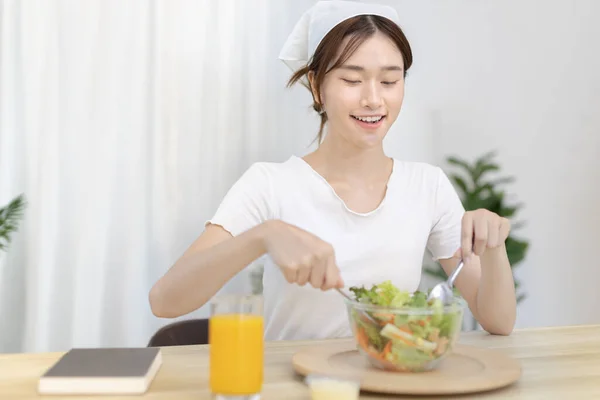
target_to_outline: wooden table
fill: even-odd
[[[462,334],[461,343],[497,349],[521,360],[524,374],[519,382],[510,387],[482,395],[451,398],[518,399],[600,399],[600,325],[519,330],[509,337],[490,336],[481,332]],[[137,399],[202,400],[211,398],[208,388],[208,353],[205,345],[163,348],[164,363],[146,396],[114,397],[109,399]],[[265,367],[265,382],[262,399],[309,400],[309,393],[301,378],[296,376],[291,365],[291,356],[301,347],[314,345],[320,342],[274,342],[266,344]],[[44,353],[40,354],[22,354],[0,355],[0,399],[17,400],[40,398],[36,392],[37,378],[60,357],[61,353]],[[362,399],[409,398],[362,395]],[[100,397],[71,397],[61,397],[72,400],[85,398],[96,400]],[[57,399],[62,398],[57,396],[45,398]]]

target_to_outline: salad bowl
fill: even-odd
[[[358,350],[372,365],[382,370],[400,372],[423,372],[432,370],[446,357],[450,354],[460,335],[462,325],[465,301],[457,294],[450,303],[445,305],[439,300],[428,300],[427,293],[419,291],[412,293],[399,290],[389,280],[369,289],[362,287],[350,287],[353,297],[345,299],[349,321]]]

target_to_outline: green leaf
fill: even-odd
[[[513,231],[513,232],[520,229],[526,225],[526,223],[522,221],[518,221],[520,222],[512,223],[511,224],[511,231]]]
[[[442,280],[446,280],[448,277],[444,270],[440,267],[442,266],[437,265],[437,267],[428,267],[424,268],[424,272],[428,275]]]
[[[485,161],[489,161],[493,158],[497,156],[497,150],[492,150],[488,152],[479,157],[479,160]]]
[[[460,197],[466,212],[478,209],[486,209],[506,218],[512,219],[524,205],[520,203],[514,204],[507,204],[505,192],[498,186],[514,182],[515,178],[510,176],[487,178],[488,174],[501,170],[500,165],[493,160],[498,153],[494,150],[484,154],[471,163],[456,156],[449,156],[445,159],[449,165],[458,168],[457,174],[448,174]],[[529,245],[528,241],[517,239],[510,235],[506,242],[506,248],[511,267],[515,268],[525,258]],[[423,272],[440,279],[446,279],[446,275],[440,267],[436,268],[426,268]],[[512,223],[511,233],[523,226],[524,222]],[[525,294],[518,293],[519,302],[525,298]],[[520,287],[520,283],[515,278],[515,291]]]
[[[504,192],[497,192],[481,200],[481,207],[498,214],[500,212],[504,198]]]
[[[518,289],[521,285],[519,281],[515,280],[514,281],[514,285],[515,289]]]
[[[500,169],[499,165],[495,164],[480,164],[482,165],[477,165],[474,171],[473,176],[475,181],[479,181],[481,177],[483,177],[487,172],[496,171],[500,170]]]
[[[0,250],[5,250],[9,245],[11,237],[10,235],[16,231],[18,227],[18,223],[23,214],[26,204],[24,195],[19,195],[6,206],[0,209]]]
[[[505,206],[501,207],[498,214],[503,217],[510,218],[514,216],[524,205],[521,203],[520,203],[510,206]]]
[[[517,207],[503,207],[502,209],[501,207],[498,213],[499,216],[507,218],[513,217],[515,215],[519,208]]]
[[[460,189],[461,193],[460,192],[460,197],[465,197],[469,192],[468,186],[467,185],[465,181],[462,177],[455,175],[451,175],[450,178],[453,183]]]
[[[450,164],[461,168],[465,170],[470,174],[471,174],[473,170],[472,169],[470,165],[465,161],[459,158],[454,156],[449,156],[446,161]]]
[[[490,184],[494,186],[511,183],[513,183],[515,182],[515,178],[511,176],[506,176],[508,177],[503,177],[499,178],[489,181]]]
[[[505,243],[507,254],[511,265],[514,266],[521,262],[524,258],[529,245],[528,243],[524,241],[518,240],[510,236],[509,236]]]
[[[0,208],[0,215],[4,219],[8,220],[15,219],[21,217],[25,206],[25,202],[22,194],[14,199],[4,208]]]
[[[476,189],[472,192],[473,196],[481,196],[485,192],[489,193],[493,193],[494,187],[489,183],[485,183],[487,184],[479,185],[478,185]]]

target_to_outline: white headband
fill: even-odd
[[[331,29],[343,21],[358,15],[378,15],[389,19],[399,25],[399,18],[395,8],[383,5],[362,3],[354,1],[330,0],[321,0],[303,14],[286,41],[278,57],[293,71],[300,69],[308,63],[321,41]]]

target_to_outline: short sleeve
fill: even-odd
[[[441,168],[438,168],[438,179],[433,202],[434,206],[433,215],[432,226],[428,240],[427,247],[435,260],[451,258],[460,247],[461,243],[461,230],[462,218],[465,211],[461,201],[455,189],[446,175]]]
[[[255,163],[236,181],[226,194],[212,218],[207,221],[205,225],[211,224],[220,225],[226,230],[234,236],[236,236],[258,225],[267,220],[272,218],[272,189],[271,180],[266,166],[262,163]]]

